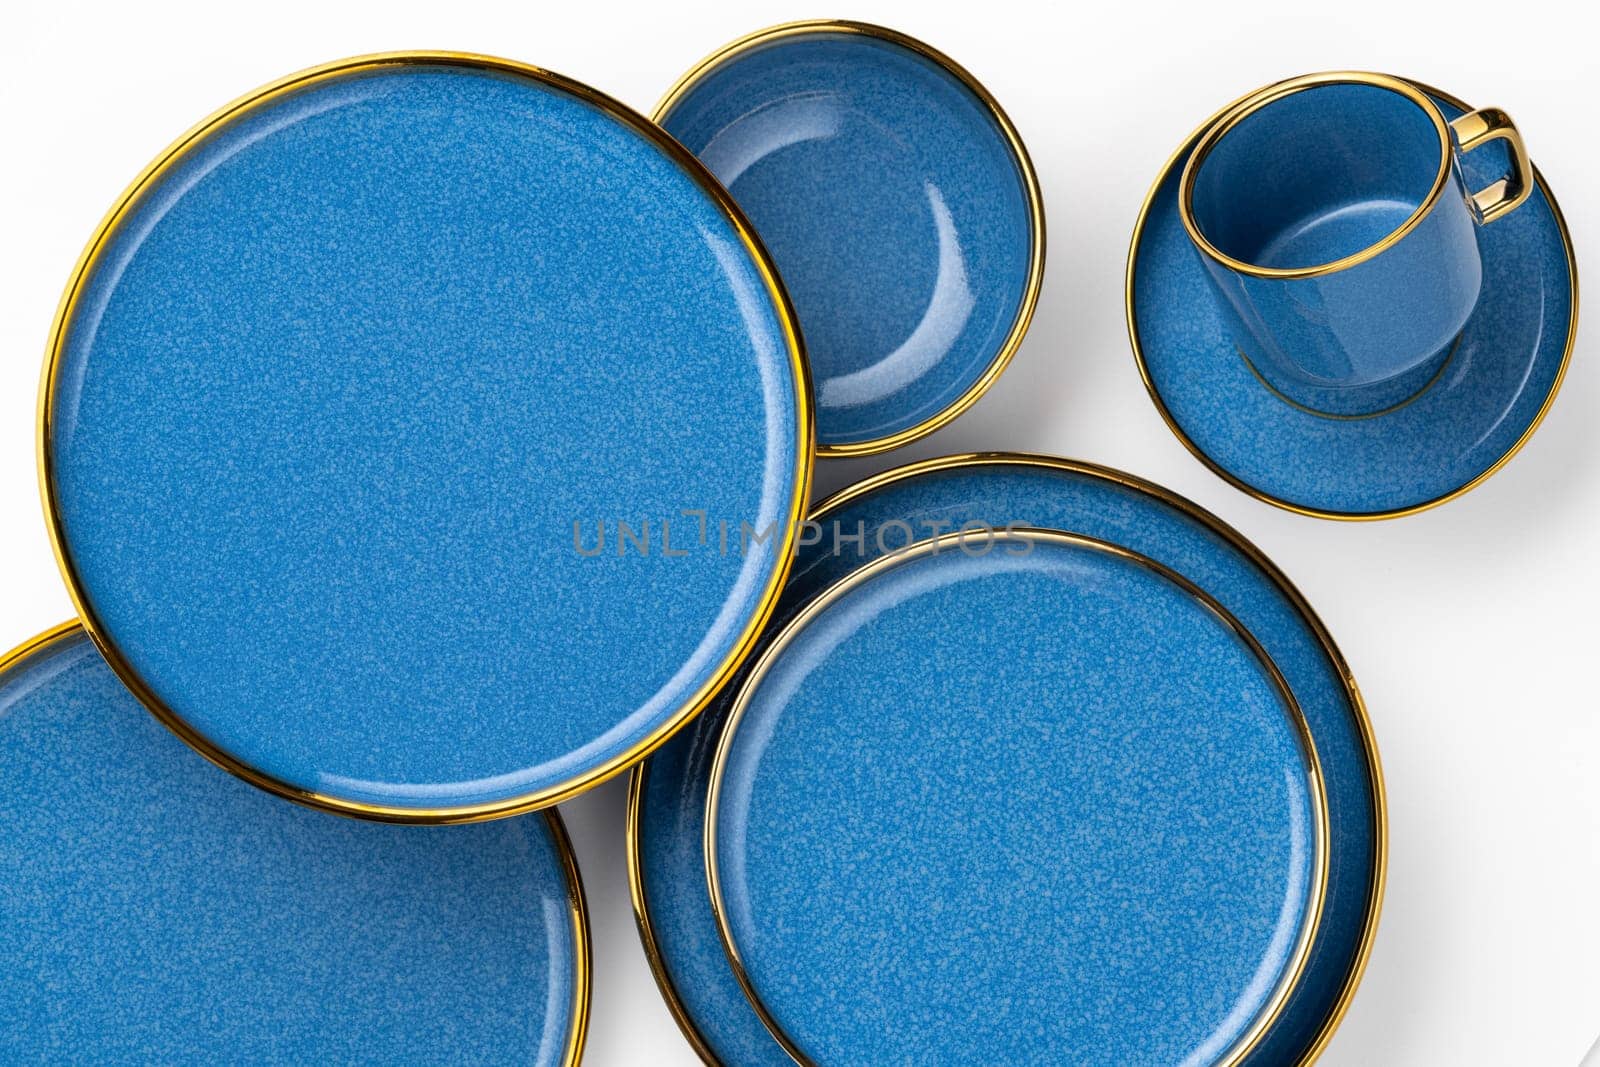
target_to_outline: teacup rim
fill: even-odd
[[[1344,271],[1376,258],[1412,232],[1437,205],[1449,183],[1452,161],[1452,134],[1441,110],[1418,86],[1404,79],[1376,72],[1343,70],[1306,74],[1269,84],[1234,102],[1209,123],[1189,157],[1181,177],[1178,201],[1180,219],[1192,243],[1207,257],[1230,271],[1252,277],[1281,280],[1314,278]],[[1326,263],[1300,267],[1267,267],[1228,255],[1209,241],[1194,216],[1193,204],[1199,169],[1221,140],[1248,117],[1274,103],[1307,90],[1340,84],[1364,85],[1396,93],[1417,106],[1431,121],[1439,140],[1439,163],[1431,188],[1423,200],[1399,226],[1379,240],[1354,253]]]

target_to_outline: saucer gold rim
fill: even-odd
[[[667,742],[704,708],[745,660],[774,610],[786,582],[809,495],[815,460],[815,418],[811,379],[795,312],[770,257],[743,212],[703,165],[659,126],[622,103],[582,83],[526,63],[474,53],[424,50],[359,55],[308,68],[257,88],[217,110],[164,149],[121,194],[95,230],[73,271],[53,321],[38,395],[36,429],[37,472],[51,546],[71,600],[88,635],[120,679],[152,714],[200,755],[231,774],[290,801],[343,816],[389,822],[424,825],[461,824],[519,815],[553,806],[621,774]],[[527,794],[479,804],[417,808],[358,802],[298,787],[250,766],[214,744],[169,707],[153,692],[107,634],[72,562],[56,493],[52,455],[54,398],[69,325],[85,283],[109,240],[147,190],[211,133],[292,91],[349,74],[403,66],[453,66],[512,75],[565,92],[587,103],[646,139],[682,169],[728,219],[763,279],[782,327],[782,340],[796,387],[795,470],[775,567],[758,604],[726,656],[705,683],[640,742],[590,770]]]
[[[905,48],[944,70],[972,93],[999,127],[1017,164],[1027,200],[1030,231],[1029,267],[1023,295],[1007,336],[981,376],[950,404],[921,422],[896,433],[856,442],[817,445],[817,455],[823,459],[870,455],[892,450],[935,432],[971,408],[990,389],[1008,367],[1028,332],[1042,288],[1046,245],[1046,223],[1041,187],[1033,162],[1014,124],[993,95],[964,67],[931,45],[887,27],[851,20],[816,19],[782,23],[745,35],[723,46],[693,65],[664,95],[650,115],[659,125],[700,80],[719,66],[759,46],[792,37],[831,33],[875,38]]]
[[[1533,168],[1534,181],[1547,202],[1562,238],[1572,293],[1565,345],[1559,368],[1539,409],[1517,440],[1494,463],[1464,484],[1444,494],[1413,505],[1370,512],[1356,512],[1317,508],[1289,501],[1254,487],[1219,465],[1185,433],[1165,403],[1149,371],[1140,339],[1135,305],[1134,290],[1141,240],[1152,205],[1163,183],[1177,164],[1219,119],[1258,94],[1283,82],[1247,93],[1219,109],[1197,127],[1167,159],[1158,172],[1140,208],[1130,242],[1124,284],[1125,319],[1134,357],[1146,391],[1169,430],[1197,460],[1229,485],[1262,502],[1305,516],[1349,522],[1366,522],[1405,517],[1441,506],[1473,490],[1502,469],[1528,442],[1545,419],[1563,385],[1575,345],[1579,311],[1579,278],[1570,230],[1556,198],[1538,168]],[[1414,79],[1403,79],[1422,92],[1468,112],[1472,109],[1457,97]]]

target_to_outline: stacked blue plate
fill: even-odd
[[[640,930],[660,986],[690,1042],[712,1064],[1032,1061],[1301,1064],[1321,1051],[1355,991],[1375,931],[1385,864],[1384,792],[1366,713],[1341,656],[1305,601],[1249,542],[1192,504],[1120,472],[1041,456],[984,454],[925,461],[874,478],[820,505],[762,649],[716,706],[634,773],[629,806],[630,870]]]
[[[107,666],[79,625],[71,623],[0,658],[0,887],[1,998],[8,1007],[0,1054],[6,1063],[514,1062],[571,1067],[581,1058],[590,997],[589,935],[578,871],[558,815],[459,828],[418,829],[332,818],[282,802],[211,767],[147,714]]]

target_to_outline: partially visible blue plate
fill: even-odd
[[[947,534],[873,561],[826,589],[775,637],[742,684],[714,760],[705,826],[712,903],[737,976],[774,1035],[800,1064],[1126,1063],[1235,1065],[1276,1019],[1302,969],[1318,920],[1326,876],[1326,815],[1315,751],[1288,685],[1250,634],[1197,586],[1144,556],[1073,533],[1017,529],[988,535]]]
[[[998,104],[971,75],[935,49],[891,30],[853,22],[813,20],[752,33],[717,52],[686,75],[658,107],[655,118],[721,180],[752,219],[796,303],[816,384],[819,446],[823,456],[872,453],[892,448],[933,431],[973,404],[1001,373],[1025,334],[1043,278],[1044,218],[1038,182],[1021,140]]]
[[[748,649],[781,589],[814,455],[808,386],[793,318],[771,268],[731,199],[696,161],[652,123],[592,90],[541,70],[487,57],[419,53],[356,58],[290,77],[231,106],[180,140],[137,181],[97,234],[67,292],[51,344],[40,433],[46,503],[64,574],[87,627],[125,683],[173,730],[221,766],[288,798],[354,815],[413,822],[469,821],[545,807],[628,767],[704,705]]]
[[[1536,430],[1558,392],[1572,351],[1577,319],[1576,264],[1565,222],[1542,174],[1525,205],[1477,231],[1484,275],[1478,304],[1438,377],[1415,397],[1383,413],[1360,417],[1323,415],[1293,404],[1260,378],[1238,350],[1213,286],[1180,220],[1176,197],[1183,169],[1204,125],[1167,161],[1136,222],[1127,271],[1128,320],[1134,353],[1153,401],[1175,434],[1209,468],[1241,491],[1289,510],[1334,519],[1375,519],[1409,514],[1449,501],[1484,481],[1508,462]],[[1460,158],[1470,188],[1485,187],[1508,173],[1503,143]],[[1450,120],[1467,110],[1459,100],[1421,85]]]
[[[1287,680],[1310,728],[1323,771],[1329,815],[1329,876],[1320,926],[1305,970],[1282,1012],[1245,1062],[1253,1067],[1310,1062],[1329,1041],[1357,988],[1377,927],[1387,850],[1382,781],[1368,719],[1351,675],[1327,631],[1294,587],[1258,550],[1207,512],[1159,487],[1117,471],[1043,456],[985,454],[928,460],[875,477],[832,498],[813,513],[821,534],[802,548],[773,627],[792,617],[820,591],[861,565],[922,537],[967,526],[1001,529],[1009,524],[1056,527],[1123,545],[1177,570],[1210,593],[1256,635]],[[630,876],[641,935],[661,989],[686,1036],[709,1064],[782,1066],[791,1062],[748,1003],[723,951],[705,884],[704,817],[711,764],[731,700],[732,688],[709,711],[637,770],[631,783],[628,825]]]
[[[7,1063],[519,1063],[573,1067],[583,1050],[589,991],[589,947],[581,885],[570,848],[556,814],[460,828],[411,828],[340,819],[289,804],[229,777],[186,748],[139,707],[76,623],[59,628],[0,658],[0,961],[0,1002],[5,1004],[0,1060]]]

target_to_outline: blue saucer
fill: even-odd
[[[1021,530],[996,534],[971,548],[958,532],[879,559],[823,592],[775,638],[743,684],[714,761],[706,817],[711,897],[737,974],[774,1034],[801,1064],[1104,1062],[1234,1064],[1275,1017],[1298,975],[1316,925],[1325,878],[1326,819],[1315,756],[1289,689],[1253,637],[1196,586],[1142,556],[1073,534]]]
[[[1044,221],[1037,179],[1015,130],[990,95],[958,65],[922,43],[881,27],[820,20],[777,27],[737,41],[700,64],[671,91],[656,112],[658,121],[707,165],[745,209],[769,249],[798,311],[816,384],[818,439],[824,456],[884,451],[930,432],[971,406],[1001,372],[1025,334],[1043,276]]]
[[[1289,509],[1330,518],[1378,518],[1405,514],[1445,502],[1475,486],[1509,460],[1536,428],[1557,392],[1571,351],[1576,325],[1576,270],[1566,226],[1542,176],[1525,205],[1477,231],[1484,269],[1480,301],[1438,378],[1407,404],[1374,416],[1337,419],[1298,408],[1260,380],[1238,352],[1198,255],[1179,220],[1177,192],[1184,165],[1201,131],[1196,131],[1164,168],[1136,225],[1128,269],[1129,322],[1134,350],[1152,397],[1170,426],[1191,451],[1223,478],[1251,495]],[[1480,188],[1508,173],[1503,144],[1492,144],[1461,159],[1469,188]],[[1424,86],[1450,120],[1466,112],[1465,104]]]
[[[190,133],[138,183],[101,231],[72,284],[52,342],[42,445],[50,519],[69,586],[93,635],[130,688],[185,740],[242,777],[294,799],[356,815],[412,821],[463,821],[543,807],[625,768],[698,709],[739,661],[780,591],[814,456],[807,387],[793,323],[771,272],[730,200],[692,158],[648,121],[584,87],[531,68],[478,57],[411,54],[345,61],[274,85]]]
[[[141,710],[75,623],[0,658],[0,978],[0,1063],[523,1063],[575,1066],[582,1050],[588,1001],[588,939],[581,889],[571,851],[557,815],[465,828],[406,828],[339,819],[293,806],[228,777],[190,751]]]
[[[1386,848],[1381,783],[1367,718],[1343,660],[1310,608],[1261,554],[1217,519],[1163,490],[1118,472],[1044,457],[981,455],[927,461],[875,478],[834,498],[817,511],[822,537],[802,548],[774,621],[792,618],[816,593],[865,562],[918,538],[971,523],[1057,527],[1121,544],[1163,562],[1213,594],[1259,638],[1289,682],[1312,731],[1325,781],[1331,829],[1329,877],[1321,925],[1306,969],[1285,1010],[1246,1062],[1254,1067],[1304,1063],[1326,1044],[1356,989],[1376,925]],[[711,1063],[780,1067],[791,1062],[749,1006],[725,957],[705,887],[704,810],[711,763],[732,696],[727,695],[634,773],[629,806],[630,874],[643,942],[664,995],[689,1040]]]

